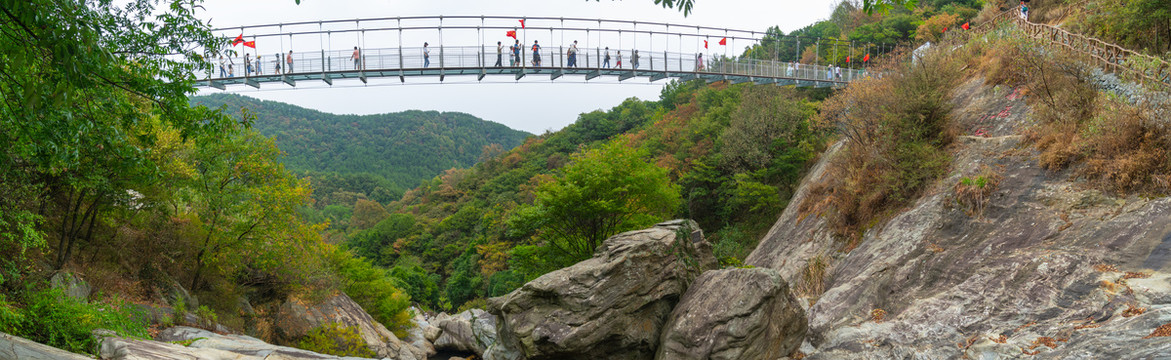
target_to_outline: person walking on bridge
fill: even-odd
[[[533,58],[532,62],[535,67],[540,67],[541,63],[540,52],[540,47],[537,40],[534,40],[534,42],[532,48],[533,54]]]
[[[497,58],[496,62],[494,66],[500,68],[498,67],[502,67],[502,53],[503,49],[501,41],[498,41],[497,46]]]
[[[702,52],[697,55],[697,60],[696,71],[703,71],[704,69],[704,65],[702,56]]]
[[[250,56],[251,55],[246,53],[244,58],[245,72],[244,76],[246,77],[251,75],[252,71],[252,66]]]
[[[262,74],[261,65],[262,64],[260,55],[257,55],[257,56],[254,61],[255,71],[256,71],[256,75],[260,75]]]
[[[430,67],[429,66],[429,51],[430,51],[428,47],[429,43],[425,42],[423,47],[424,63],[424,68]]]
[[[354,64],[354,69],[356,70],[360,70],[360,51],[359,49],[356,45],[353,50],[351,58]]]
[[[519,43],[519,40],[514,40],[513,51],[513,57],[515,61],[514,67],[516,63],[517,64],[523,65],[523,61],[521,55],[522,47]]]
[[[615,68],[620,69],[622,68],[622,58],[621,51],[617,49],[616,54],[616,64]]]
[[[294,61],[292,56],[294,51],[290,50],[287,55],[286,57],[286,61],[287,65],[285,69],[286,74],[287,73],[293,73],[293,65]]]
[[[568,67],[577,67],[577,58],[576,58],[578,50],[577,45],[578,42],[575,39],[573,43],[569,49],[569,62]]]
[[[632,55],[631,57],[631,61],[632,69],[637,69],[639,66],[639,57],[638,50],[634,50]]]
[[[226,78],[227,76],[226,61],[222,54],[221,56],[220,54],[219,61],[220,78]]]
[[[605,47],[604,54],[604,59],[603,68],[610,68],[610,59],[611,59],[608,47]]]

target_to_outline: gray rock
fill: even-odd
[[[280,306],[275,318],[274,327],[277,337],[283,343],[291,343],[296,341],[318,327],[336,323],[346,327],[355,328],[366,343],[378,356],[398,360],[421,359],[427,356],[423,351],[401,341],[383,325],[375,320],[356,303],[345,294],[340,294],[331,297],[318,304],[312,304],[296,298],[291,298]]]
[[[800,346],[807,330],[805,314],[789,290],[788,285],[774,270],[761,268],[744,268],[705,271],[687,291],[672,312],[663,330],[659,347],[655,358],[663,360],[688,359],[776,359],[790,354]]]
[[[961,129],[988,128],[989,137],[960,137],[952,150],[950,173],[924,190],[923,195],[886,219],[869,227],[856,248],[846,251],[818,213],[801,213],[801,205],[834,152],[827,152],[765,238],[746,260],[746,264],[777,269],[811,305],[807,310],[810,343],[814,349],[806,359],[923,359],[1028,357],[1022,351],[1037,352],[1037,357],[1087,359],[1142,358],[1168,353],[1166,338],[1142,339],[1168,320],[1165,308],[1171,305],[1171,200],[1171,198],[1120,198],[1087,189],[1067,171],[1054,173],[1039,166],[1036,152],[1021,143],[1020,131],[1030,124],[1027,104],[1009,89],[990,89],[978,78],[958,87],[952,116]],[[956,204],[953,187],[962,177],[980,173],[984,169],[994,169],[1002,178],[981,215],[972,215]],[[802,277],[813,258],[824,262],[825,276],[811,280]],[[1120,314],[1131,305],[1147,309],[1146,313],[1128,318]],[[1124,278],[1127,271],[1148,273],[1150,278]],[[824,285],[822,294],[808,291],[820,280]]]
[[[240,335],[221,335],[201,329],[186,327],[177,327],[162,330],[154,341],[133,339],[118,337],[106,337],[101,340],[100,354],[103,359],[112,360],[156,360],[192,360],[196,359],[217,360],[272,360],[276,359],[299,360],[361,360],[362,358],[327,355],[289,347],[272,345],[251,337]],[[190,343],[186,346],[182,345],[186,342]]]
[[[609,238],[598,248],[592,258],[542,276],[505,296],[489,299],[489,311],[501,316],[498,345],[504,349],[493,354],[517,352],[531,359],[651,359],[658,345],[660,332],[669,314],[692,281],[703,271],[714,267],[716,263],[708,244],[692,221],[678,221],[661,224],[649,229],[627,232]]]
[[[441,350],[451,350],[463,352],[472,352],[483,358],[485,350],[497,340],[497,317],[479,309],[472,309],[452,316],[437,317],[436,324],[441,331],[434,343],[435,348]]]
[[[4,333],[0,333],[0,360],[87,360],[91,359],[90,357],[73,353],[29,340],[24,338]]]
[[[426,333],[430,330],[438,334],[439,330],[428,322],[420,309],[411,306],[410,310],[414,315],[411,321],[414,326],[408,330],[408,335],[402,340],[410,344],[414,347],[421,350],[428,357],[435,355],[437,353],[432,340],[427,339]]]
[[[51,286],[61,290],[67,296],[83,301],[87,301],[92,289],[89,284],[74,273],[63,271],[59,271],[53,275],[50,279]]]

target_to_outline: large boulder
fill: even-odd
[[[433,320],[441,331],[434,343],[435,349],[465,352],[472,352],[483,358],[485,350],[497,340],[497,317],[479,309],[471,309],[452,316],[442,314]]]
[[[334,356],[288,347],[272,345],[255,338],[241,335],[222,335],[201,329],[186,327],[176,327],[162,330],[153,341],[110,336],[102,338],[99,354],[103,360],[189,360],[193,359],[212,360],[359,360],[363,358]]]
[[[705,270],[715,267],[716,263],[708,244],[694,222],[677,220],[646,229],[619,234],[604,241],[592,258],[542,276],[507,295],[489,300],[489,311],[501,317],[498,329],[500,340],[496,345],[512,349],[530,359],[651,359],[658,345],[660,332],[668,316],[692,281]]]
[[[413,326],[407,332],[407,336],[401,340],[408,343],[415,348],[420,350],[428,357],[435,355],[437,352],[433,344],[433,340],[427,338],[427,331],[438,333],[438,328],[431,324],[425,317],[420,309],[413,307],[410,309],[414,315],[411,321]]]
[[[75,274],[70,272],[61,271],[54,274],[50,279],[50,283],[53,288],[60,289],[64,295],[83,301],[87,300],[92,291],[92,287],[85,281]]]
[[[312,304],[297,298],[291,298],[281,306],[275,317],[274,329],[279,340],[285,343],[292,343],[303,337],[316,328],[335,323],[357,330],[362,339],[366,342],[371,350],[379,356],[397,360],[416,359],[426,358],[423,351],[401,341],[383,325],[376,320],[344,293],[327,298],[322,303]]]
[[[42,344],[16,336],[4,333],[0,333],[0,359],[5,360],[15,359],[24,360],[88,360],[92,358],[77,354]]]
[[[803,310],[789,290],[787,282],[774,270],[761,268],[739,268],[707,271],[701,275],[687,291],[673,311],[664,328],[655,358],[664,360],[711,359],[776,359],[790,354],[801,344],[807,329],[807,321]]]

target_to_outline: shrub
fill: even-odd
[[[878,71],[884,73],[883,77],[852,83],[846,90],[824,102],[818,121],[820,127],[837,130],[844,138],[844,148],[831,159],[825,174],[811,189],[811,193],[800,206],[801,213],[822,213],[838,237],[847,240],[846,251],[855,247],[865,229],[912,200],[934,180],[945,174],[950,164],[950,156],[945,150],[955,136],[949,118],[951,89],[957,84],[962,72],[962,60],[952,56],[949,49],[930,51],[914,64],[900,63],[887,65]]]
[[[331,262],[334,271],[340,279],[342,290],[373,317],[401,338],[406,336],[406,330],[412,325],[410,321],[411,315],[408,310],[410,299],[408,295],[395,286],[395,281],[386,270],[376,267],[368,260],[354,257],[349,252],[335,248],[331,256]]]
[[[33,341],[77,353],[93,353],[96,345],[92,332],[97,329],[111,330],[123,336],[144,338],[148,336],[145,317],[132,312],[125,302],[115,299],[108,302],[95,301],[89,303],[66,296],[58,288],[26,292],[26,307],[18,308],[0,298],[0,331],[27,338]]]
[[[967,214],[978,217],[982,216],[990,195],[997,189],[1002,177],[988,168],[985,168],[980,175],[972,177],[965,176],[955,185],[953,189],[956,202],[964,208]]]
[[[367,345],[356,328],[347,327],[337,323],[330,323],[313,329],[298,342],[298,348],[324,354],[371,358],[377,356]]]

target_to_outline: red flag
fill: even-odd
[[[705,50],[706,49],[708,49],[708,42],[707,40],[703,40]]]
[[[520,19],[519,21],[521,25],[522,30],[524,27],[525,29],[525,21],[524,19]]]
[[[506,32],[506,36],[514,38],[514,39],[518,40],[520,39],[517,39],[517,35],[515,30],[511,30]]]
[[[961,26],[964,30],[969,30],[970,28],[969,23],[966,23]]]
[[[948,30],[948,28],[946,27],[944,27],[942,31],[943,32],[949,31]]]
[[[867,53],[864,57],[863,61],[866,62],[868,62],[869,61],[870,55],[868,54]]]
[[[719,45],[727,45],[727,39],[725,38],[723,38],[719,41]]]
[[[250,47],[254,49],[256,48],[255,43],[255,41],[246,41],[248,42],[243,42],[243,45],[247,47]]]
[[[851,60],[850,56],[847,56],[847,63],[850,63],[851,61]]]
[[[241,33],[240,35],[235,38],[232,42],[233,47],[234,46],[238,45],[243,42],[244,42],[243,38],[243,34]]]

